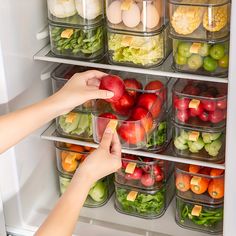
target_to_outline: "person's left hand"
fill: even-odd
[[[63,114],[67,113],[72,110],[77,106],[82,104],[92,99],[106,99],[110,98],[114,96],[114,93],[110,91],[104,90],[100,90],[99,87],[101,78],[106,74],[102,72],[95,70],[90,70],[88,71],[74,74],[64,86],[58,92],[53,95],[60,103],[61,109],[60,113]]]

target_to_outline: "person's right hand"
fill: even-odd
[[[86,181],[88,181],[91,185],[98,180],[108,175],[117,171],[121,166],[121,145],[117,133],[115,129],[114,120],[112,120],[108,125],[103,135],[102,139],[98,148],[85,158],[85,160],[81,163],[74,176],[73,179],[75,179],[81,176],[86,177]]]

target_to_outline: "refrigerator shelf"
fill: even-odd
[[[96,68],[99,69],[117,70],[120,71],[131,72],[149,75],[154,75],[170,77],[177,78],[191,79],[205,81],[217,82],[224,83],[228,83],[228,78],[223,78],[206,76],[189,74],[184,73],[174,72],[174,71],[171,66],[172,64],[172,55],[170,55],[164,63],[160,66],[156,68],[152,69],[145,69],[125,66],[111,65],[108,62],[107,56],[104,57],[102,61],[98,62],[79,61],[80,60],[64,58],[55,56],[50,50],[50,45],[45,46],[47,47],[42,48],[39,52],[34,55],[34,60],[35,60],[60,63],[76,65]]]
[[[151,158],[155,158],[163,160],[171,161],[179,163],[192,164],[209,167],[213,168],[224,169],[226,169],[225,168],[224,164],[220,164],[210,163],[202,161],[197,160],[193,160],[185,158],[181,158],[174,156],[174,154],[172,150],[171,143],[166,150],[160,154],[137,150],[122,149],[122,153],[137,155],[146,157],[147,156]],[[56,125],[57,124],[53,123],[41,134],[41,138],[46,140],[63,142],[75,144],[84,146],[88,146],[96,148],[98,147],[98,144],[90,142],[78,140],[62,137],[59,136],[56,131]]]

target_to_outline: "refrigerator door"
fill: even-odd
[[[0,196],[0,234],[1,236],[5,236],[6,234],[5,222],[3,210],[3,206],[1,198],[1,194]]]

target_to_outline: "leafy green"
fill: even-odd
[[[147,65],[157,63],[163,59],[164,55],[164,50],[163,43],[164,45],[164,40],[162,35],[158,35],[149,37],[129,36],[120,34],[115,34],[111,33],[109,37],[108,42],[108,47],[110,51],[114,51],[112,57],[114,61],[119,62],[131,62],[135,64]]]
[[[125,189],[118,187],[116,191],[116,196],[121,208],[124,212],[131,213],[135,213],[141,215],[149,216],[150,215],[157,215],[161,214],[164,208],[165,202],[165,190],[163,189],[153,194],[149,194],[139,193],[134,201],[131,201],[127,200],[127,196],[130,192],[126,189]]]

